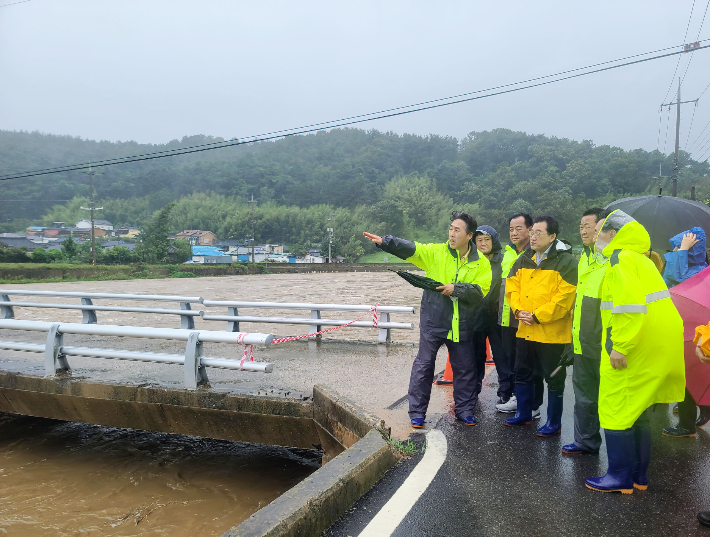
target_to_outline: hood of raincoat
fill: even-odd
[[[706,248],[706,236],[704,230],[699,227],[694,227],[686,231],[680,233],[671,238],[669,241],[672,246],[672,249],[680,247],[684,234],[689,233],[695,234],[698,241],[688,252],[688,265],[691,266],[705,264]]]
[[[502,248],[498,233],[492,226],[484,225],[480,225],[476,230],[474,234],[474,242],[476,236],[482,234],[486,234],[491,236],[492,240],[492,248],[491,253],[495,254],[500,252]]]
[[[612,222],[619,228],[616,234],[607,246],[603,249],[603,255],[607,257],[611,256],[615,250],[629,250],[643,254],[651,249],[651,242],[649,234],[643,226],[626,213],[620,210],[616,210],[609,215],[602,227],[606,226],[606,222]]]

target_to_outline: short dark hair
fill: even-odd
[[[597,207],[593,207],[588,209],[583,213],[582,217],[585,217],[591,215],[595,215],[596,219],[597,224],[601,219],[601,215],[605,212],[604,209]]]
[[[509,218],[509,225],[512,220],[521,217],[523,217],[525,222],[525,226],[530,229],[533,225],[533,220],[532,216],[526,213],[519,213],[514,215]]]
[[[478,226],[477,222],[473,216],[466,212],[462,212],[454,211],[451,216],[451,223],[455,220],[459,219],[465,222],[466,226],[466,233],[474,233]]]
[[[553,217],[545,215],[547,216],[539,216],[534,219],[534,223],[538,223],[545,222],[546,224],[546,230],[549,235],[553,234],[558,235],[559,233],[559,224]]]

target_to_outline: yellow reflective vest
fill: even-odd
[[[574,353],[589,358],[599,360],[601,356],[601,345],[602,325],[600,308],[601,298],[601,289],[604,278],[607,259],[595,254],[593,244],[592,247],[586,247],[582,250],[578,266],[578,276],[572,329]]]
[[[652,261],[643,254],[650,249],[650,238],[644,227],[635,220],[623,225],[603,251],[608,258],[601,294],[602,340],[602,356],[600,367],[599,414],[601,427],[613,430],[622,430],[631,428],[642,412],[655,403],[669,403],[683,400],[685,385],[683,323],[664,281]],[[612,369],[609,356],[613,349],[625,355],[628,367],[624,369]],[[607,218],[613,218],[621,211],[616,211]]]
[[[499,324],[504,327],[517,327],[517,320],[514,316],[509,304],[505,296],[506,286],[506,280],[514,263],[525,250],[518,253],[516,249],[510,245],[506,245],[503,259],[501,263],[502,275],[502,280],[500,290]]]

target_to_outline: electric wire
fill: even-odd
[[[672,75],[670,84],[666,94],[661,102],[665,102],[672,87],[681,59],[680,55],[676,64],[673,76]],[[694,9],[695,1],[697,0],[693,0],[693,3],[691,7],[691,10],[683,40],[685,45],[688,33],[688,32]]]
[[[704,153],[706,150],[706,149],[710,148],[710,137],[708,138],[707,138],[703,146],[696,152],[704,155]],[[703,159],[701,159],[697,161],[699,162]]]
[[[662,105],[659,109],[659,124],[657,140],[657,152],[660,152],[660,136],[662,125]]]
[[[612,65],[607,64],[622,60],[609,61],[584,68],[578,68],[555,74],[453,96],[351,117],[271,132],[266,134],[232,139],[231,140],[150,153],[102,160],[89,163],[83,163],[17,173],[0,176],[0,180],[9,180],[105,166],[150,160],[242,145],[313,132],[327,128],[337,128],[379,119],[383,119],[482,99],[521,91],[611,70],[683,54],[687,52],[682,50]],[[608,65],[590,71],[578,72],[599,65]],[[638,58],[652,53],[642,53],[626,58]],[[710,48],[709,44],[695,49],[695,51]],[[659,51],[669,50],[676,47],[668,47]],[[565,73],[569,76],[559,77]]]
[[[692,129],[695,114],[697,107],[697,101],[696,101],[693,109],[693,113],[691,119],[690,127],[687,134],[685,146],[687,151],[688,146],[688,142]]]
[[[664,155],[666,154],[666,150],[668,135],[668,129],[670,117],[670,106],[668,106],[668,115],[666,125],[666,132],[664,144],[664,149],[663,153]]]
[[[704,22],[708,9],[710,6],[710,0],[708,0],[703,16],[701,23],[696,40],[699,38]],[[685,72],[681,78],[681,85],[683,84],[693,57],[692,52],[686,66]]]
[[[704,128],[698,136],[693,142],[690,146],[689,149],[695,146],[697,143],[702,137],[706,130],[710,124],[710,119],[706,124]],[[703,142],[704,144],[704,139]]]
[[[6,7],[19,4],[24,3],[31,1],[32,0],[22,0],[17,2],[1,5],[0,4],[0,8],[2,7]]]
[[[333,123],[374,116],[404,109],[418,107],[429,104],[436,103],[467,96],[546,79],[617,62],[666,51],[678,47],[673,46],[621,58],[617,60],[611,60],[565,71],[554,74],[537,77],[518,82],[501,85],[490,88],[422,102],[383,110],[344,118],[306,125],[301,127],[274,131],[248,137],[251,142],[261,141],[257,139],[276,134],[281,134],[285,136],[289,132],[313,127],[332,128],[328,126]],[[198,145],[131,156],[122,158],[134,158],[152,155],[159,155],[172,156],[178,152],[186,151],[195,148],[211,147],[220,148],[231,142],[239,141],[238,137],[231,140]],[[103,163],[122,159],[121,157],[114,159],[105,159]],[[37,171],[48,171],[49,169]]]

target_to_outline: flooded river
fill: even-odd
[[[321,459],[317,452],[255,445],[141,431],[111,428],[0,413],[0,534],[14,537],[109,536],[166,535],[172,536],[219,536],[280,495],[319,468]]]

